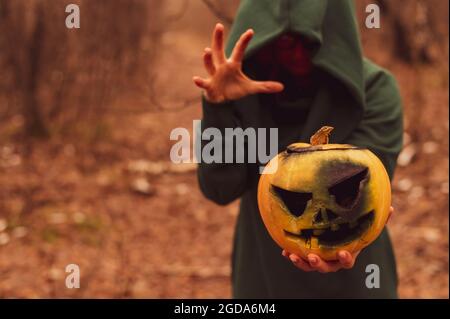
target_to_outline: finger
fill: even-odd
[[[387,223],[389,222],[394,211],[394,208],[391,206],[389,210],[389,214],[386,222]]]
[[[210,76],[214,75],[215,71],[215,67],[213,62],[212,51],[210,48],[206,48],[204,52],[203,59],[205,68]]]
[[[212,54],[214,59],[216,63],[220,64],[224,63],[226,59],[225,57],[223,45],[224,41],[224,29],[223,25],[219,23],[220,24],[217,24],[214,30],[212,44]]]
[[[330,262],[326,262],[321,258],[318,256],[314,254],[309,254],[308,256],[308,260],[310,267],[322,273],[324,273],[335,272],[341,268],[341,266],[339,262],[333,262],[335,261]]]
[[[289,258],[294,265],[298,268],[306,272],[310,272],[314,270],[309,264],[300,257],[294,254],[290,254],[289,257]]]
[[[282,256],[288,259],[289,259],[289,257],[290,253],[285,250],[282,250]]]
[[[245,51],[254,34],[254,32],[251,28],[241,35],[241,36],[235,46],[232,53],[231,57],[231,61],[241,63],[244,57]]]
[[[249,89],[251,94],[256,94],[261,93],[266,94],[277,93],[283,91],[284,87],[282,83],[278,82],[270,81],[262,81],[264,82],[258,81],[251,81],[250,84],[250,89]]]
[[[352,254],[350,252],[346,251],[339,251],[338,254],[338,259],[343,268],[348,269],[352,268],[354,266],[356,258],[355,257],[357,256],[352,256]]]
[[[193,82],[200,88],[207,90],[210,88],[210,81],[197,76],[194,76],[193,78]]]

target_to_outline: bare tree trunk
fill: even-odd
[[[48,137],[48,131],[44,123],[37,97],[37,87],[39,79],[39,65],[42,37],[44,32],[43,27],[43,11],[39,3],[33,2],[31,6],[27,8],[25,2],[19,2],[13,3],[6,0],[0,1],[0,8],[3,18],[2,27],[2,31],[5,37],[6,44],[9,48],[6,53],[8,60],[12,66],[20,103],[20,109],[25,121],[25,133],[30,136],[35,137]],[[26,10],[31,10],[30,18],[26,16]]]
[[[432,63],[436,61],[438,57],[438,53],[442,40],[435,21],[438,17],[434,16],[438,13],[432,7],[442,5],[434,0],[412,0],[402,1],[402,5],[393,0],[376,0],[381,8],[384,15],[387,16],[387,20],[394,33],[395,40],[394,41],[393,54],[409,63]]]
[[[44,31],[42,6],[38,6],[37,8],[35,24],[32,30],[29,47],[25,51],[25,61],[22,62],[28,65],[28,70],[24,70],[22,77],[23,114],[26,126],[25,125],[26,132],[29,136],[38,137],[48,137],[49,133],[44,123],[40,110],[40,106],[37,97],[37,88],[39,79],[41,44],[42,44]]]

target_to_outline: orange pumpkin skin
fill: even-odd
[[[346,144],[330,144],[312,145],[305,143],[296,143],[289,146],[286,151],[279,154],[269,162],[260,178],[258,188],[258,204],[261,216],[270,235],[282,248],[303,258],[307,258],[308,253],[314,253],[329,261],[337,259],[337,251],[344,250],[354,253],[367,246],[379,236],[388,219],[391,202],[391,189],[388,175],[382,163],[371,151]]]

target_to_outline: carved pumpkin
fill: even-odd
[[[284,249],[305,258],[310,253],[314,253],[326,260],[336,260],[338,250],[359,251],[375,240],[381,232],[387,220],[391,203],[391,191],[389,177],[381,161],[370,150],[346,144],[327,144],[332,127],[323,127],[311,138],[310,143],[293,143],[284,151],[271,160],[265,168],[267,174],[262,174],[258,186],[258,203],[261,216],[272,238]]]

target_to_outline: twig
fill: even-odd
[[[202,0],[202,1],[215,16],[225,23],[225,24],[230,25],[233,23],[233,19],[230,17],[226,15],[215,5],[209,0]]]
[[[170,23],[175,22],[181,19],[184,15],[187,10],[189,2],[189,0],[184,0],[179,11],[172,14],[165,19],[167,23]]]
[[[156,91],[154,85],[149,84],[149,99],[152,104],[156,107],[156,111],[167,112],[174,111],[178,111],[184,109],[193,105],[200,102],[200,96],[197,96],[185,99],[181,104],[175,107],[167,108],[162,106],[161,102],[155,97],[157,96]],[[150,80],[149,83],[156,83],[156,75],[153,75]]]

